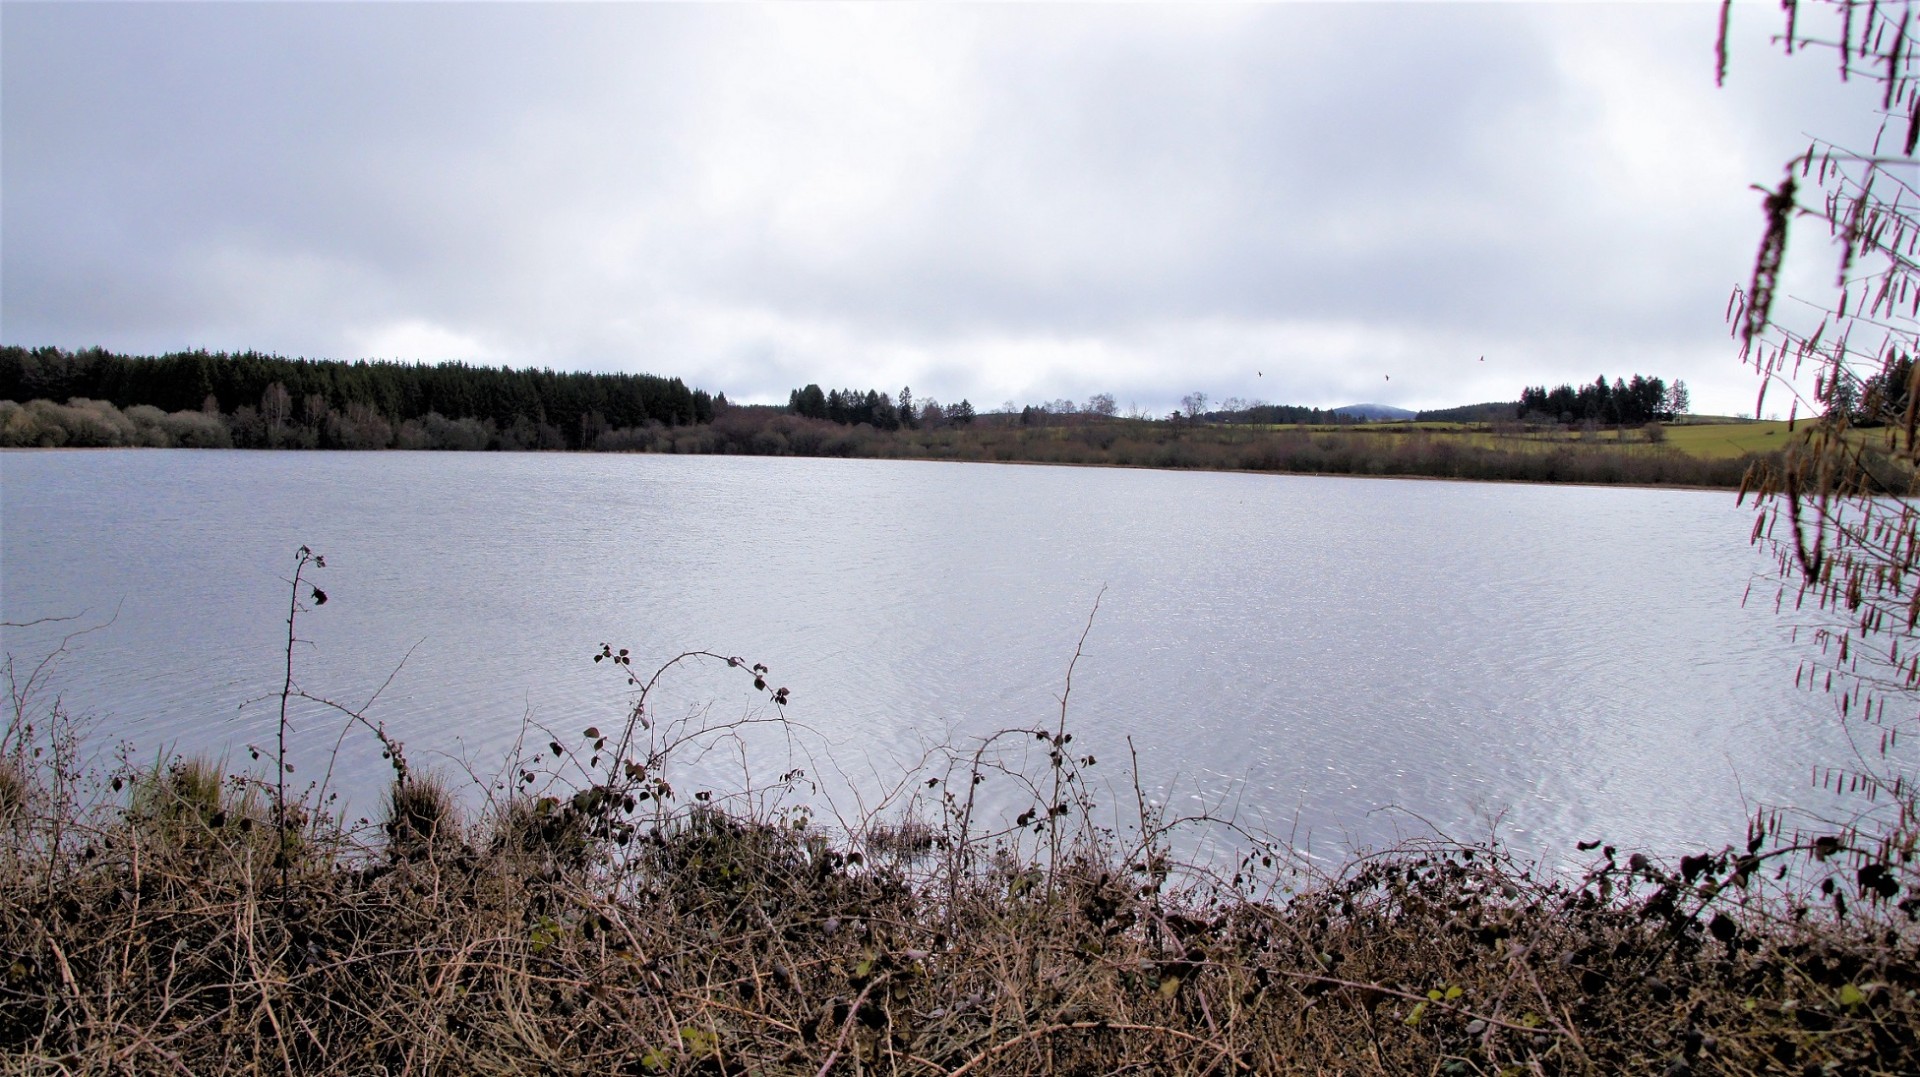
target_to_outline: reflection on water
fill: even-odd
[[[1200,801],[1318,847],[1377,843],[1431,824],[1462,838],[1498,833],[1516,847],[1559,855],[1585,836],[1664,848],[1737,839],[1752,804],[1808,799],[1809,765],[1844,751],[1826,702],[1792,692],[1795,652],[1767,604],[1740,601],[1765,560],[1745,543],[1751,518],[1725,493],[899,462],[606,456],[92,451],[0,454],[0,603],[9,622],[75,612],[112,625],[79,640],[61,680],[67,704],[144,752],[268,743],[279,684],[292,550],[305,543],[327,555],[322,584],[334,600],[300,622],[299,670],[307,688],[358,706],[393,675],[371,710],[422,760],[491,775],[529,722],[561,732],[610,723],[622,713],[624,684],[588,659],[603,641],[652,657],[700,647],[768,663],[794,696],[787,715],[823,734],[844,780],[875,788],[938,744],[1057,720],[1064,672],[1097,596],[1101,602],[1073,680],[1069,722],[1105,780],[1131,798],[1130,745],[1149,789],[1179,805]],[[720,668],[668,682],[666,712],[745,713],[755,698]],[[376,747],[349,736],[338,769],[362,781],[381,772]],[[339,729],[303,718],[304,751],[324,757]],[[45,628],[6,632],[9,652],[37,655]]]

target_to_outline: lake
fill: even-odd
[[[287,580],[303,543],[327,558],[314,579],[331,600],[300,617],[296,673],[311,692],[367,709],[405,743],[414,765],[493,778],[513,746],[620,724],[630,693],[617,672],[589,660],[603,642],[634,653],[636,670],[694,648],[765,662],[792,695],[785,716],[813,733],[803,764],[847,812],[869,804],[939,745],[965,746],[996,728],[1052,726],[1080,635],[1066,722],[1102,796],[1132,805],[1134,782],[1176,812],[1203,805],[1327,855],[1437,828],[1459,839],[1497,836],[1522,853],[1563,861],[1580,838],[1670,851],[1740,840],[1752,806],[1813,800],[1812,764],[1844,759],[1845,741],[1828,701],[1793,689],[1802,652],[1774,612],[1767,560],[1747,543],[1753,516],[1727,493],[912,462],[664,456],[106,451],[0,452],[0,607],[7,621],[75,615],[76,621],[4,631],[16,661],[38,660],[67,629],[91,625],[54,672],[67,710],[89,719],[95,752],[217,751],[246,766],[246,745],[271,745],[286,646]],[[713,664],[667,677],[654,716],[728,718],[767,711],[740,673]],[[385,771],[368,737],[346,734],[333,781],[363,805]],[[317,778],[342,732],[336,718],[303,713],[294,750],[298,779]],[[726,745],[695,767],[697,782],[724,782],[739,764]]]

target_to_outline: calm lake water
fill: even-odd
[[[1131,742],[1147,792],[1181,810],[1204,804],[1328,853],[1437,827],[1458,838],[1498,835],[1519,851],[1560,859],[1583,837],[1667,850],[1739,840],[1751,805],[1812,800],[1811,765],[1844,758],[1844,739],[1827,701],[1792,689],[1800,652],[1773,611],[1764,558],[1746,543],[1752,516],[1725,493],[928,463],[650,456],[132,451],[0,453],[0,608],[9,622],[66,614],[103,627],[76,640],[56,679],[69,710],[92,718],[95,749],[223,751],[244,762],[245,744],[271,745],[284,655],[288,575],[302,543],[327,557],[316,579],[332,600],[300,619],[299,679],[310,690],[357,706],[393,677],[370,708],[422,763],[491,777],[530,722],[567,734],[619,724],[629,698],[622,678],[589,659],[603,641],[633,651],[638,669],[689,648],[765,661],[793,697],[785,713],[827,744],[802,763],[871,799],[939,744],[965,745],[996,728],[1053,724],[1074,646],[1099,600],[1073,680],[1067,725],[1098,763],[1088,776],[1132,802]],[[711,667],[669,679],[655,714],[735,717],[763,706],[743,678]],[[377,747],[349,733],[335,778],[363,802],[382,772]],[[335,719],[304,715],[295,757],[300,778],[316,778],[341,731]],[[46,625],[3,635],[16,660],[38,659],[59,633]],[[725,781],[725,750],[701,762],[700,780]]]

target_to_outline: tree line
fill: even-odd
[[[1642,425],[1650,422],[1671,420],[1689,409],[1689,394],[1684,382],[1676,379],[1670,388],[1661,378],[1647,378],[1635,373],[1630,380],[1615,378],[1610,385],[1603,375],[1590,384],[1577,387],[1564,384],[1549,390],[1544,387],[1529,387],[1522,390],[1517,417],[1537,416],[1565,423],[1590,422],[1613,425]]]
[[[1516,406],[1524,413],[1524,408],[1509,400],[1456,406],[1442,409],[1424,409],[1417,412],[1414,421],[1419,422],[1480,423],[1509,422],[1516,416]]]
[[[1332,409],[1290,405],[1280,405],[1255,402],[1237,406],[1238,401],[1231,399],[1223,402],[1220,410],[1201,413],[1197,418],[1206,421],[1283,425],[1349,425],[1361,421],[1353,416],[1342,414]],[[1196,394],[1201,405],[1205,404],[1205,394]]]
[[[788,412],[802,417],[825,420],[844,426],[867,425],[879,430],[936,428],[949,423],[970,424],[977,415],[972,404],[964,398],[957,404],[943,406],[932,398],[916,401],[910,387],[903,387],[897,397],[876,390],[838,389],[824,392],[817,383],[790,391]]]
[[[198,350],[151,357],[118,354],[97,348],[78,350],[0,346],[0,400],[101,401],[123,410],[138,407],[221,416],[239,446],[376,448],[397,445],[458,448],[594,448],[602,438],[617,431],[707,423],[726,401],[675,379],[645,374],[556,372],[549,369],[494,368],[451,362],[440,364],[292,359],[250,351],[234,354]]]

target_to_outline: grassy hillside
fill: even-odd
[[[1799,431],[1791,430],[1787,421],[1745,421],[1741,422],[1698,423],[1675,424],[1666,428],[1665,443],[1692,455],[1709,459],[1722,459],[1778,451],[1794,437],[1803,435],[1810,428],[1806,422],[1798,423]]]

